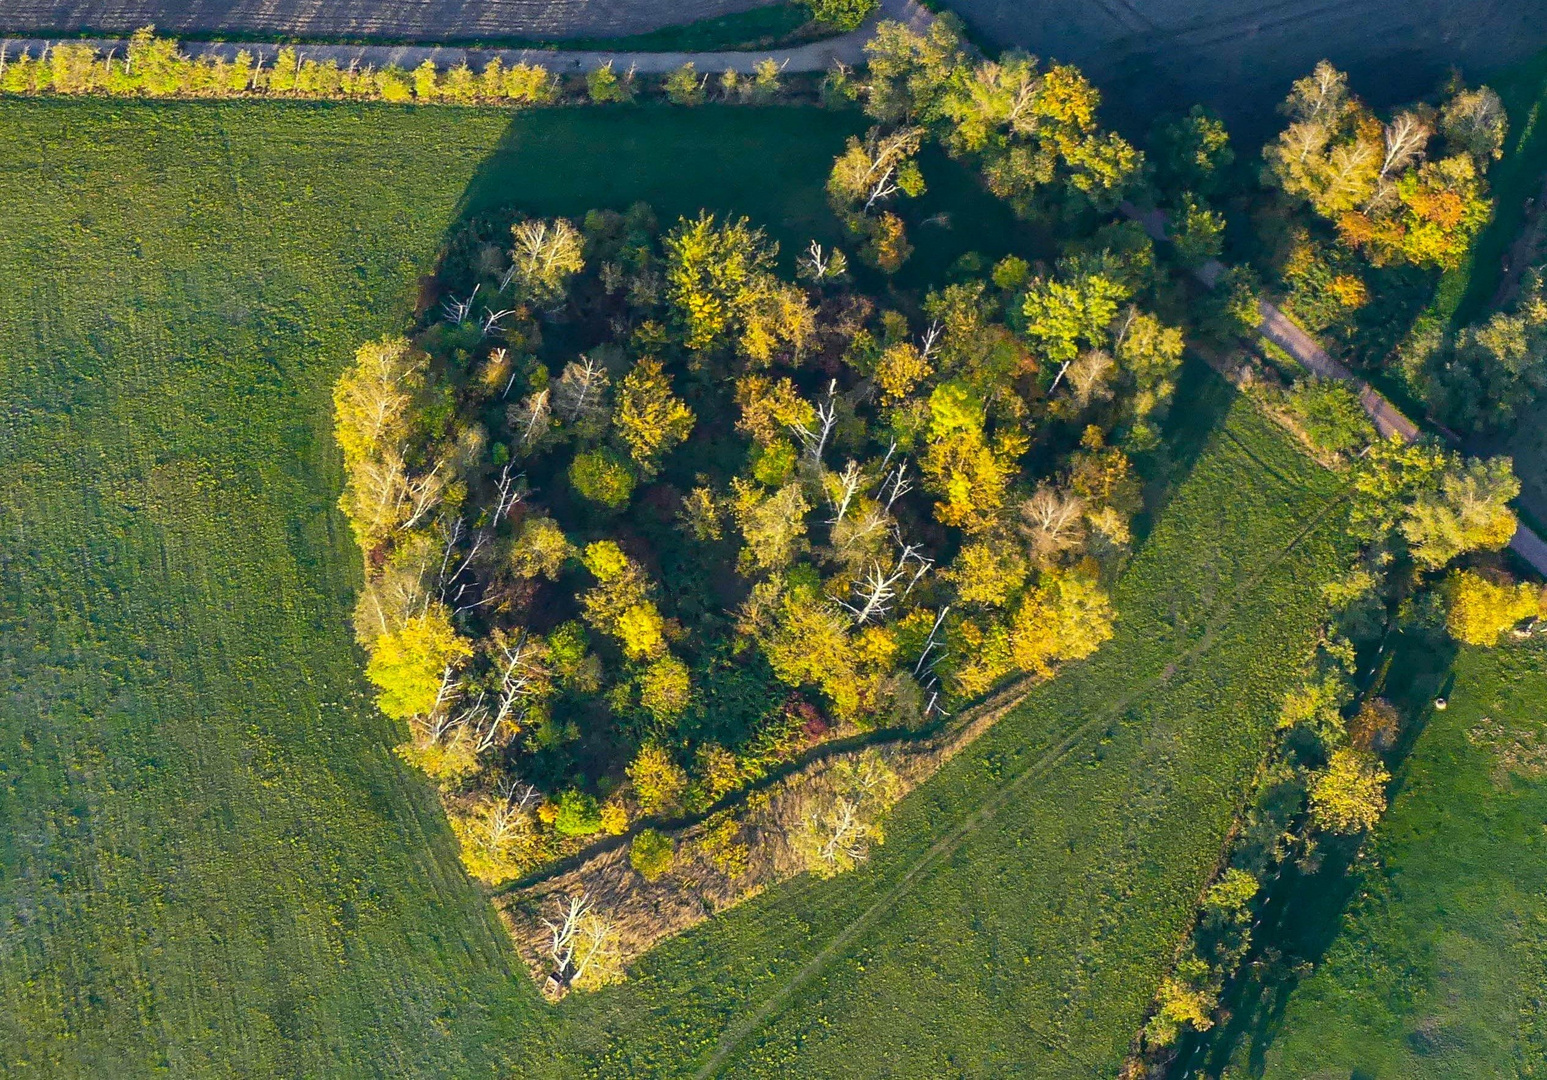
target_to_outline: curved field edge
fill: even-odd
[[[564,1001],[579,1068],[586,1075],[804,1076],[997,1075],[1018,1068],[1050,1076],[1114,1076],[1179,941],[1267,745],[1280,697],[1316,630],[1322,584],[1341,571],[1351,548],[1342,532],[1338,481],[1288,447],[1286,438],[1209,375],[1196,372],[1178,406],[1205,428],[1212,406],[1229,408],[1118,587],[1119,635],[1093,658],[1063,671],[900,805],[868,867],[830,882],[799,879],[655,950],[620,988]]]
[[[820,184],[852,121],[811,110],[701,111],[687,117],[567,110],[523,116],[387,108],[0,102],[0,200],[11,228],[0,269],[0,813],[0,1074],[62,1076],[509,1076],[535,1055],[533,1041],[558,1038],[483,894],[468,883],[428,785],[389,753],[402,736],[370,707],[347,622],[359,560],[334,505],[340,475],[330,433],[330,386],[361,340],[400,327],[445,232],[463,210],[518,197],[538,211],[572,214],[649,198],[666,215],[738,207],[786,238],[806,235],[825,211]],[[781,161],[778,187],[755,168],[754,149]],[[695,160],[698,186],[682,184],[679,161]]]
[[[801,880],[652,956],[627,987],[552,1011],[541,1008],[481,893],[467,885],[426,785],[389,756],[398,735],[368,707],[345,622],[356,561],[332,502],[338,467],[327,432],[327,388],[357,342],[399,323],[444,231],[459,213],[512,200],[549,215],[648,198],[665,216],[708,206],[748,213],[786,241],[829,230],[820,182],[852,120],[804,109],[651,115],[560,110],[527,116],[371,107],[0,103],[0,195],[15,229],[0,258],[0,370],[8,386],[0,425],[0,695],[0,920],[0,1056],[4,1071],[53,1075],[673,1075],[707,1064],[733,1016],[771,1000],[793,1004],[729,1046],[735,1070],[854,1074],[849,1068],[966,1071],[1026,1060],[1079,1072],[1067,1049],[1117,1061],[1183,928],[1266,734],[1269,711],[1313,622],[1315,589],[1340,562],[1334,530],[1316,533],[1272,563],[1337,486],[1241,405],[1206,446],[1228,391],[1198,374],[1179,398],[1175,495],[1121,588],[1124,638],[1053,684],[904,806],[874,866],[835,883]],[[1117,700],[1126,708],[938,862],[811,981],[790,985],[843,927],[896,887],[899,876],[1064,736]],[[694,185],[683,185],[678,161],[695,160]],[[1273,571],[1225,605],[1267,563]],[[777,187],[758,163],[780,161]]]

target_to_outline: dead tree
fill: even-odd
[[[443,304],[443,311],[445,315],[445,321],[458,325],[465,323],[468,319],[480,286],[475,284],[473,290],[465,300],[458,300],[454,297],[448,298]]]
[[[513,427],[520,427],[520,445],[525,446],[533,442],[543,433],[547,431],[551,413],[551,389],[545,388],[530,394],[523,406],[511,406],[508,417]]]
[[[813,464],[819,465],[828,439],[836,422],[836,378],[830,382],[825,401],[815,408],[816,430],[801,424],[792,424],[791,429],[800,440],[811,457]]]
[[[497,487],[497,499],[492,521],[496,526],[502,521],[525,499],[527,492],[524,485],[525,473],[513,474],[514,463],[510,462],[503,467]]]
[[[553,404],[563,419],[571,423],[601,415],[606,409],[604,397],[609,381],[606,369],[590,357],[582,357],[580,361],[572,361],[566,365],[554,387]]]
[[[867,478],[852,458],[841,473],[836,476],[836,493],[830,492],[830,498],[835,507],[835,517],[829,521],[830,525],[836,526],[841,523],[851,504],[854,497],[865,483]]]

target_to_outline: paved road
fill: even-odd
[[[1273,304],[1263,299],[1258,305],[1262,320],[1258,327],[1259,334],[1279,347],[1314,374],[1348,383],[1355,389],[1362,405],[1380,433],[1388,437],[1395,435],[1409,442],[1416,441],[1424,430],[1376,390],[1327,353],[1313,337]],[[1512,550],[1541,574],[1547,577],[1547,542],[1521,523],[1509,545]],[[1130,203],[1123,203],[1122,212],[1143,225],[1147,233],[1157,240],[1167,240],[1167,221],[1161,210],[1143,212]],[[1208,287],[1212,289],[1225,268],[1218,260],[1211,260],[1193,273]],[[1430,424],[1453,444],[1458,444],[1460,439],[1446,428]]]
[[[617,71],[633,68],[643,74],[663,74],[690,62],[703,72],[733,70],[747,74],[760,62],[771,57],[789,72],[827,71],[836,60],[853,66],[865,61],[864,48],[880,18],[906,21],[918,27],[934,17],[916,0],[882,0],[879,12],[866,25],[851,33],[786,49],[743,52],[631,52],[512,49],[473,49],[450,46],[387,46],[295,45],[301,58],[318,60],[335,59],[341,67],[368,64],[378,68],[393,64],[409,70],[429,59],[444,68],[465,62],[478,69],[497,56],[504,64],[539,63],[558,74],[585,72],[611,63]],[[234,56],[241,49],[251,50],[263,59],[271,58],[280,46],[276,43],[186,43],[185,50],[194,55]],[[26,49],[38,56],[53,43],[42,38],[0,38],[0,46],[12,57]],[[116,50],[121,55],[125,45],[123,39],[91,39],[87,42],[103,51]]]

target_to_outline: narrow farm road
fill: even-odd
[[[490,49],[433,45],[365,45],[293,44],[298,60],[335,61],[343,68],[368,65],[379,68],[391,65],[410,70],[429,60],[444,70],[462,63],[478,68],[497,58],[507,67],[518,63],[540,64],[556,75],[580,74],[610,65],[620,72],[631,68],[641,74],[665,74],[690,62],[703,73],[730,71],[749,74],[758,63],[771,58],[788,72],[816,72],[829,70],[836,61],[852,66],[865,62],[864,48],[882,19],[902,21],[921,28],[935,17],[916,0],[882,0],[878,12],[860,28],[849,33],[791,48],[755,51],[680,52],[576,51],[557,49]],[[183,48],[193,56],[210,55],[232,60],[242,49],[269,63],[282,43],[222,42],[186,43]],[[38,57],[55,43],[51,38],[0,38],[5,55],[15,57],[25,51]],[[124,39],[89,39],[84,42],[104,53],[125,51]]]
[[[1395,435],[1408,442],[1416,441],[1423,433],[1423,429],[1374,388],[1328,354],[1322,346],[1290,317],[1267,300],[1261,300],[1258,305],[1261,316],[1258,333],[1288,354],[1313,374],[1347,383],[1355,390],[1362,405],[1380,433],[1387,437]],[[1542,575],[1547,578],[1547,542],[1521,522],[1509,545],[1510,549]],[[1147,233],[1157,240],[1167,240],[1166,219],[1160,210],[1145,212],[1130,203],[1124,203],[1121,208],[1125,214],[1143,225]],[[1211,260],[1193,272],[1196,278],[1212,289],[1225,268],[1218,260]],[[1455,433],[1431,423],[1452,444],[1460,442]]]

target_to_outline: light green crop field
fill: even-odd
[[[1348,906],[1318,913],[1331,939],[1313,972],[1232,1048],[1241,1075],[1273,1078],[1350,1077],[1372,1080],[1472,1080],[1547,1076],[1547,720],[1547,648],[1537,642],[1461,652],[1452,670],[1447,710],[1429,711],[1413,752],[1400,771],[1392,805],[1348,884],[1331,891]],[[1437,669],[1418,680],[1430,699],[1447,675],[1443,657]],[[1312,924],[1300,930],[1301,941],[1315,941],[1322,930]]]
[[[464,878],[430,788],[389,754],[400,733],[370,708],[346,622],[359,561],[333,504],[340,479],[327,416],[331,380],[361,339],[401,326],[441,237],[460,214],[506,202],[550,214],[649,199],[666,218],[707,206],[746,213],[790,245],[836,234],[820,185],[854,118],[806,110],[558,110],[525,114],[345,106],[179,105],[0,101],[0,395],[0,1074],[23,1076],[655,1076],[1112,1075],[1174,949],[1267,739],[1279,697],[1319,615],[1319,586],[1343,565],[1337,485],[1207,373],[1191,373],[1162,475],[1171,497],[1117,591],[1122,629],[1097,658],[1058,677],[901,807],[872,865],[832,882],[797,881],[657,950],[621,988],[543,1006],[479,891]],[[960,214],[918,242],[920,266],[941,265],[972,244],[995,256],[1018,236],[962,175],[940,174],[929,195]]]

